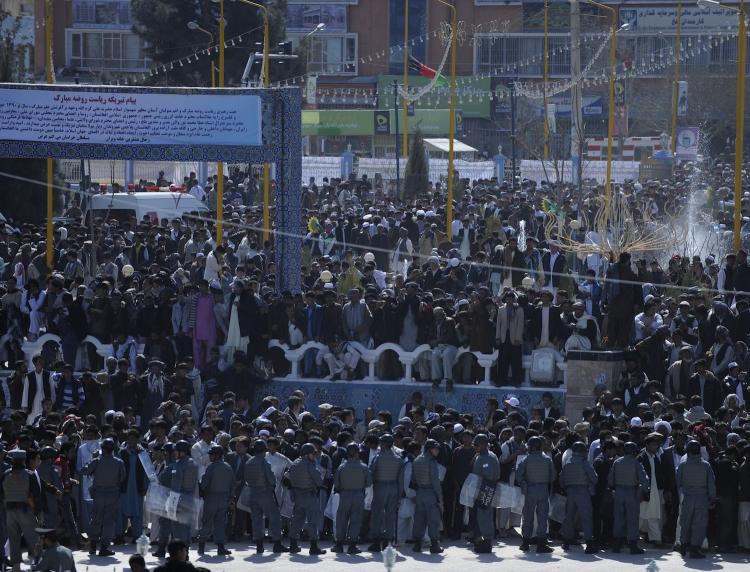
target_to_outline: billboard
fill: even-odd
[[[677,159],[692,161],[697,160],[699,152],[700,133],[700,129],[696,127],[679,127],[676,132],[676,136],[677,140],[676,144],[675,153]]]
[[[660,6],[648,8],[620,8],[619,13],[621,25],[628,24],[628,32],[666,32],[675,33],[677,22],[677,7],[664,7]],[[724,8],[718,7],[707,10],[697,6],[684,6],[682,7],[681,28],[682,33],[703,31],[710,32],[722,29],[736,29],[738,21],[736,14]]]
[[[325,32],[347,32],[347,7],[343,5],[313,4],[287,4],[287,19],[286,28],[287,32],[308,32],[314,29],[321,23],[325,24]]]
[[[207,95],[151,93],[126,92],[102,89],[22,89],[0,88],[0,140],[65,144],[133,145],[212,146],[258,146],[262,144],[261,99],[258,95]]]

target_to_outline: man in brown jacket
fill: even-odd
[[[496,385],[501,386],[506,384],[508,379],[508,369],[511,368],[511,383],[516,386],[520,386],[522,379],[522,347],[524,327],[524,311],[516,301],[516,294],[512,291],[506,291],[502,297],[503,304],[498,308],[496,324],[496,347],[499,351]]]

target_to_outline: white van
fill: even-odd
[[[133,193],[114,193],[95,195],[91,196],[91,208],[86,215],[86,225],[90,215],[105,220],[117,219],[121,222],[131,222],[134,218],[137,225],[147,216],[150,221],[157,223],[163,219],[173,220],[189,213],[197,213],[204,216],[209,212],[208,206],[189,193],[173,192],[137,192]]]

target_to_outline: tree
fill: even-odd
[[[209,0],[132,0],[133,31],[148,42],[147,55],[157,64],[167,64],[202,51],[212,43],[210,37],[202,31],[188,29],[188,22],[194,21],[202,28],[213,34],[213,45],[218,47],[219,31],[219,5]],[[263,32],[263,18],[262,11],[241,3],[224,0],[225,36],[229,44],[225,50],[225,86],[239,86],[249,55],[254,51],[262,52]],[[182,66],[178,65],[155,77],[153,81],[173,86],[211,86],[211,66],[209,58],[217,68],[216,79],[218,86],[218,54],[214,48],[209,55],[199,54],[198,59]],[[270,23],[270,49],[273,53],[286,36],[286,0],[262,1],[268,8]],[[274,81],[302,73],[302,58],[294,62],[286,62],[282,64],[271,64],[271,80]],[[249,31],[240,41],[232,45],[229,39]]]
[[[27,223],[41,223],[45,221],[46,208],[39,208],[46,203],[46,161],[42,159],[16,159],[0,158],[0,209],[5,216],[12,220]],[[27,77],[22,55],[23,51],[15,42],[20,26],[20,16],[9,27],[4,23],[12,18],[8,12],[0,10],[0,47],[0,83],[18,82]],[[55,207],[59,210],[61,203],[60,193],[55,193]],[[40,185],[31,181],[40,181]]]
[[[404,199],[408,200],[423,196],[428,192],[429,184],[429,166],[426,154],[423,137],[421,130],[417,129],[412,139],[412,144],[405,171],[403,193]]]

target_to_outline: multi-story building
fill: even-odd
[[[33,0],[4,0],[2,4],[2,8],[8,15],[0,25],[0,35],[15,28],[17,21],[19,26],[14,38],[14,43],[16,48],[21,54],[23,61],[23,67],[30,75],[34,65],[34,5]]]
[[[150,60],[145,56],[145,41],[132,31],[132,25],[130,0],[74,0],[63,2],[52,2],[54,13],[53,21],[54,25],[53,56],[56,69],[64,69],[67,75],[79,75],[84,82],[87,77],[98,77],[102,74],[141,73],[149,70]],[[37,18],[36,53],[44,53],[45,38],[42,24],[45,11],[45,0],[35,0]],[[35,71],[39,74],[44,73],[44,58],[36,58]]]
[[[402,82],[405,29],[404,0],[289,0],[288,36],[295,42],[308,41],[308,58],[307,103],[303,124],[310,153],[337,154],[351,144],[355,151],[382,156],[395,153],[395,116],[392,110],[378,130],[374,112],[393,109],[393,81]],[[455,3],[459,25],[456,73],[460,76],[457,103],[458,138],[490,155],[495,153],[498,143],[509,149],[511,108],[508,85],[517,80],[538,93],[542,83],[544,44],[544,0],[461,0]],[[616,126],[618,135],[656,135],[670,128],[678,0],[639,0],[626,4],[603,0],[614,8],[619,29],[616,56]],[[721,9],[706,11],[686,2],[682,6],[679,80],[688,81],[687,114],[678,121],[714,129],[730,129],[734,114],[734,80],[736,76],[737,14]],[[586,76],[582,84],[586,136],[606,133],[610,13],[581,0],[581,64]],[[556,154],[565,154],[569,146],[571,90],[558,87],[570,80],[570,5],[568,0],[548,0],[547,42],[549,86],[548,115],[555,118],[551,142]],[[408,53],[434,69],[439,66],[444,54],[446,36],[440,32],[450,20],[450,10],[436,0],[409,0]],[[444,87],[419,100],[409,121],[410,131],[418,126],[429,135],[447,136],[448,101]],[[533,153],[542,129],[543,98],[518,96],[515,100],[516,127],[524,130],[526,138],[521,154]],[[410,85],[422,85],[426,80],[411,72]]]

